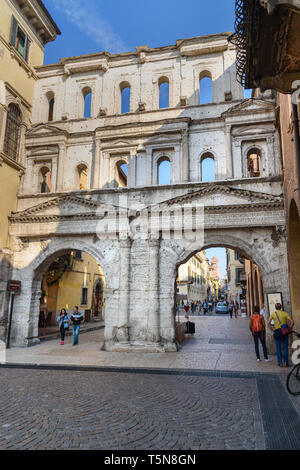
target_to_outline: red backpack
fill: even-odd
[[[258,314],[257,315],[253,315],[251,316],[252,320],[252,332],[255,333],[259,333],[263,332],[263,326],[261,321],[262,315]]]

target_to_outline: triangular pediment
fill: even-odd
[[[67,195],[65,196],[60,196],[42,203],[36,205],[23,211],[13,213],[11,218],[15,221],[22,220],[22,221],[31,220],[35,218],[46,220],[65,218],[78,217],[78,216],[87,217],[92,216],[96,218],[101,218],[108,212],[114,211],[116,210],[114,206],[107,204],[101,203],[73,195]]]
[[[36,124],[38,125],[33,125],[26,133],[27,137],[46,136],[47,136],[68,135],[67,131],[64,130],[59,128],[59,127],[47,124]]]
[[[255,98],[249,98],[234,106],[230,108],[222,114],[223,117],[247,113],[269,112],[275,109],[273,104],[267,101]]]
[[[163,204],[168,206],[177,205],[187,205],[197,203],[205,207],[213,207],[236,206],[259,205],[267,205],[269,204],[282,206],[283,201],[282,197],[259,192],[235,188],[227,186],[215,184],[211,184],[197,191],[191,192],[171,199],[163,202]]]

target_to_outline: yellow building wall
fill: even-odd
[[[48,292],[46,300],[48,311],[54,311],[58,312],[64,307],[70,314],[76,304],[82,312],[86,309],[91,309],[93,302],[93,293],[95,281],[100,277],[102,278],[105,287],[105,281],[102,269],[94,259],[94,258],[86,253],[82,252],[82,260],[75,260],[73,266],[73,270],[65,272],[61,279],[55,284],[49,285],[48,287],[44,280],[42,288]],[[88,287],[88,301],[87,305],[81,306],[81,299],[82,287]]]
[[[28,69],[20,64],[23,59],[18,60],[11,56],[9,43],[12,17],[13,14],[21,27],[31,40],[28,62],[27,64],[33,71],[33,67],[38,66],[43,64],[44,54],[44,48],[37,40],[27,24],[18,13],[17,11],[12,8],[7,0],[0,0],[0,52],[1,56],[0,61],[0,80],[7,82],[28,102],[32,106],[35,80],[36,82],[35,76],[29,76]],[[16,56],[18,54],[15,50]]]
[[[19,184],[19,172],[7,164],[6,164],[4,160],[0,168],[0,186],[1,190],[0,205],[0,248],[12,248],[9,246],[8,233],[8,217],[12,211],[17,211],[17,195]]]

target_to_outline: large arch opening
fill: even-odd
[[[208,245],[199,251],[193,251],[177,264],[176,269],[175,294],[175,306],[174,310],[176,330],[176,340],[184,350],[199,352],[205,347],[207,353],[215,354],[219,350],[239,350],[242,355],[249,354],[249,360],[256,361],[252,337],[249,333],[249,317],[253,314],[255,305],[267,317],[267,309],[264,310],[263,274],[260,268],[253,259],[237,247],[225,245]],[[195,334],[190,336],[186,325],[188,321],[195,324]]]
[[[82,325],[83,332],[92,328],[98,327],[102,329],[104,325],[105,313],[105,297],[106,283],[104,273],[102,268],[96,259],[88,253],[84,251],[70,249],[60,251],[52,255],[48,258],[36,269],[33,284],[33,293],[39,292],[41,296],[37,300],[34,293],[32,304],[32,310],[39,309],[39,312],[31,317],[37,319],[38,323],[38,337],[41,341],[46,338],[59,337],[59,332],[57,318],[61,309],[65,308],[70,318],[75,306],[78,306],[79,310],[83,315],[84,319]],[[67,334],[71,334],[71,321],[70,324],[70,330]],[[32,325],[33,329],[36,329],[36,325]]]

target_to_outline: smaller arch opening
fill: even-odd
[[[163,156],[158,159],[157,164],[157,183],[160,185],[167,185],[171,184],[171,164],[170,160],[167,156]]]
[[[159,88],[159,109],[168,108],[170,103],[169,95],[170,93],[169,79],[166,77],[161,77],[158,82]]]
[[[48,103],[48,121],[53,121],[54,113],[54,108],[55,100],[54,93],[52,92],[48,92],[46,95]]]
[[[248,151],[247,156],[247,167],[248,177],[260,177],[261,175],[261,153],[260,149],[256,148],[253,148]]]
[[[127,82],[123,82],[120,84],[121,100],[121,114],[129,113],[130,111],[130,102],[131,88],[129,83]]]
[[[115,178],[119,187],[127,187],[127,182],[128,166],[127,162],[124,160],[119,160],[116,165]]]
[[[48,167],[42,167],[40,171],[39,178],[40,193],[46,193],[51,192],[51,173]]]
[[[79,189],[82,190],[87,190],[87,186],[88,170],[87,166],[84,164],[79,164],[77,168],[78,177]]]
[[[208,182],[215,181],[215,161],[214,156],[210,153],[205,153],[201,158],[201,181],[204,182]]]
[[[90,87],[86,87],[82,89],[84,104],[84,118],[90,118],[91,116],[92,97],[92,91]]]
[[[205,104],[212,103],[213,101],[213,94],[212,77],[210,72],[208,71],[204,71],[200,73],[199,81],[199,85],[200,95],[199,104]]]

